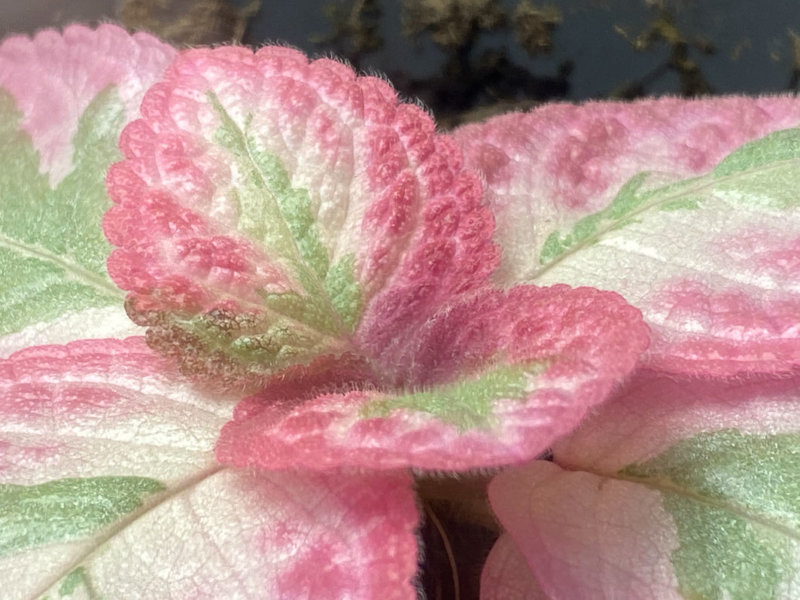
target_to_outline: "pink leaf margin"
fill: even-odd
[[[650,99],[629,103],[609,102],[547,105],[524,114],[502,115],[481,124],[466,125],[452,133],[464,151],[466,165],[479,171],[486,180],[486,192],[497,219],[496,239],[504,249],[504,259],[494,278],[505,286],[527,278],[524,274],[539,270],[538,252],[553,229],[568,231],[579,218],[608,206],[622,185],[631,177],[646,170],[679,179],[707,173],[727,155],[744,144],[778,130],[796,127],[800,121],[800,103],[792,96],[732,97],[692,100],[672,98]],[[717,258],[717,264],[740,264],[730,269],[741,277],[712,285],[701,277],[657,279],[646,289],[626,284],[626,274],[594,280],[592,274],[564,272],[565,279],[544,277],[548,283],[556,281],[615,289],[640,307],[653,330],[653,344],[642,360],[648,367],[695,375],[726,376],[750,372],[771,374],[796,370],[800,362],[797,339],[797,300],[787,289],[796,270],[790,257],[798,242],[797,231],[759,231],[757,223],[740,231],[707,232],[707,244],[693,250]],[[759,288],[762,275],[772,279],[769,285]]]
[[[419,520],[409,472],[366,473],[336,470],[320,473],[288,469],[281,471],[227,469],[216,463],[212,450],[217,433],[232,409],[231,399],[201,396],[139,337],[122,340],[81,340],[70,344],[30,347],[0,361],[0,484],[29,485],[67,478],[111,475],[146,477],[161,481],[167,488],[158,500],[109,539],[103,530],[81,539],[56,542],[0,556],[0,580],[10,597],[25,597],[49,587],[55,574],[72,570],[78,557],[102,596],[118,597],[220,598],[235,594],[244,598],[344,598],[416,599],[417,542],[415,531]],[[92,551],[99,539],[103,544],[103,552]]]
[[[51,184],[56,183],[71,170],[72,140],[77,130],[79,118],[97,94],[110,85],[116,85],[129,119],[136,114],[145,91],[160,75],[175,55],[176,49],[150,35],[142,32],[129,35],[122,27],[104,23],[95,29],[80,25],[70,25],[61,32],[50,29],[41,31],[34,36],[13,36],[5,39],[0,46],[0,87],[10,92],[24,116],[21,126],[31,137],[40,156],[42,172],[51,174]]]
[[[587,288],[572,289],[564,285],[545,288],[524,285],[505,292],[488,289],[449,304],[417,333],[417,345],[412,353],[420,370],[406,377],[424,389],[433,389],[487,367],[494,361],[512,365],[541,360],[548,364],[545,372],[536,379],[533,389],[524,400],[496,398],[491,407],[492,426],[463,429],[423,411],[396,410],[386,417],[371,417],[364,414],[371,403],[391,396],[392,392],[362,387],[358,377],[336,384],[345,391],[312,385],[304,389],[302,370],[298,386],[281,374],[260,394],[246,398],[236,408],[233,419],[223,429],[215,452],[223,464],[269,468],[296,466],[315,470],[346,466],[379,469],[410,467],[429,469],[459,470],[522,462],[533,458],[579,422],[590,406],[600,403],[632,369],[648,342],[648,330],[639,312],[616,294]],[[464,399],[452,397],[455,408]]]
[[[536,461],[501,473],[488,486],[491,505],[517,549],[498,548],[496,562],[487,563],[484,581],[486,599],[503,592],[503,582],[496,577],[508,561],[525,561],[544,590],[553,598],[628,598],[638,600],[682,598],[670,554],[680,546],[673,516],[664,509],[662,493],[656,488],[620,476],[621,469],[661,455],[680,442],[702,433],[729,430],[752,435],[796,434],[800,427],[800,377],[766,378],[762,377],[698,379],[641,368],[616,395],[595,410],[574,433],[553,445],[553,461]],[[741,505],[741,515],[761,513],[746,489],[762,490],[762,483],[726,479],[719,486],[723,491],[741,487],[744,493],[728,502]],[[761,516],[768,521],[779,522],[786,517],[777,504]],[[798,578],[788,572],[783,583],[794,587]],[[709,485],[713,485],[713,474],[708,474]],[[765,469],[764,477],[775,476]]]

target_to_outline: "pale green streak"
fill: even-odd
[[[264,249],[280,263],[288,266],[303,288],[303,293],[272,295],[264,300],[267,307],[325,333],[341,334],[343,329],[351,333],[360,315],[361,303],[361,291],[355,279],[355,266],[353,256],[344,257],[331,267],[328,252],[320,238],[308,191],[292,187],[289,175],[278,157],[259,148],[259,143],[247,133],[253,117],[248,116],[242,130],[232,119],[213,92],[208,92],[209,101],[220,119],[220,127],[216,132],[214,141],[230,151],[243,175],[243,184],[232,192],[240,207],[238,229],[245,235],[261,244]]]
[[[61,598],[71,597],[80,586],[84,589],[87,597],[91,600],[100,600],[101,597],[94,588],[91,582],[89,575],[84,567],[77,567],[66,576],[59,587],[58,593]]]
[[[800,158],[800,129],[792,128],[774,132],[756,140],[745,144],[730,154],[718,164],[712,173],[717,177],[725,177],[736,173],[782,161],[787,161]]]
[[[62,596],[67,596],[73,594],[78,587],[78,586],[86,584],[87,576],[84,567],[78,567],[68,574],[64,579],[59,589],[58,593]]]
[[[332,318],[330,305],[320,300],[317,296],[312,300],[309,296],[291,292],[284,293],[262,294],[264,306],[273,312],[305,325],[320,333],[335,337],[339,336],[342,332],[337,319]]]
[[[0,485],[0,557],[45,544],[81,539],[142,506],[145,497],[166,489],[163,484],[152,478],[112,476],[89,478],[68,478],[30,486],[7,484]]]
[[[653,189],[641,190],[650,174],[649,172],[642,172],[629,179],[621,188],[609,206],[602,210],[588,215],[577,221],[570,232],[563,235],[557,231],[552,232],[546,239],[540,253],[540,263],[544,265],[550,263],[576,247],[595,241],[603,233],[622,228],[635,221],[634,217],[640,212],[648,207],[661,196],[670,195],[669,199],[657,208],[664,210],[691,209],[699,207],[696,198],[676,196],[676,192],[695,180],[688,180]]]
[[[39,174],[39,157],[28,135],[20,129],[21,116],[10,94],[0,89],[0,270],[3,274],[3,284],[0,288],[0,335],[16,331],[33,323],[53,320],[66,312],[121,303],[122,294],[107,277],[105,261],[111,249],[103,235],[101,224],[102,215],[110,204],[105,188],[105,174],[109,164],[121,158],[115,144],[124,121],[123,107],[114,88],[107,88],[95,98],[81,117],[74,141],[73,170],[52,190],[46,175]]]
[[[307,190],[292,188],[288,174],[277,157],[261,150],[247,132],[252,117],[247,117],[243,132],[231,118],[214,93],[210,91],[209,99],[220,120],[220,126],[216,133],[214,141],[230,151],[243,171],[245,184],[236,190],[240,207],[238,229],[249,237],[259,242],[267,249],[287,260],[297,269],[296,275],[302,280],[309,278],[308,268],[317,279],[324,277],[328,267],[328,255],[319,238]]]
[[[476,377],[446,384],[427,390],[383,397],[367,405],[362,411],[362,418],[386,417],[397,410],[404,409],[428,413],[443,421],[454,424],[462,431],[477,428],[489,428],[492,424],[492,409],[496,401],[503,399],[523,401],[532,393],[530,379],[546,371],[547,363],[537,362],[515,365],[504,365],[491,368]]]
[[[294,243],[301,258],[318,279],[323,278],[328,270],[329,260],[327,251],[321,242],[314,215],[311,210],[311,200],[307,190],[291,187],[289,176],[279,159],[273,154],[260,150],[253,137],[247,137],[247,146],[251,151],[251,155],[271,194],[275,197],[280,213],[290,232]],[[249,220],[249,227],[258,234],[264,224]],[[244,210],[245,215],[249,212]]]
[[[800,185],[800,129],[790,129],[776,132],[744,145],[727,156],[711,174],[701,177],[691,178],[648,190],[641,189],[649,174],[645,172],[635,175],[624,184],[610,205],[602,210],[579,219],[568,233],[554,231],[546,239],[540,252],[539,263],[547,266],[581,247],[598,241],[603,234],[623,228],[645,217],[644,213],[650,210],[670,211],[703,209],[705,201],[716,192],[729,192],[725,199],[744,208],[759,209],[764,208],[783,211],[800,207],[800,194],[795,193]]]
[[[355,258],[354,254],[348,254],[330,268],[326,274],[325,285],[327,293],[335,309],[351,332],[355,329],[363,306],[363,296],[361,288],[355,278]]]
[[[787,211],[800,207],[800,195],[796,192],[800,184],[800,130],[796,128],[778,131],[742,146],[721,162],[712,174],[717,180],[715,188],[722,191],[732,192],[736,195],[748,198],[753,205],[762,207],[767,210]]]
[[[237,364],[248,367],[252,372],[262,372],[263,367],[268,372],[293,364],[298,358],[310,358],[319,354],[324,348],[324,341],[317,330],[309,329],[280,316],[269,318],[244,315],[219,311],[212,311],[180,322],[181,327],[195,335],[209,354],[221,353],[235,360]],[[295,308],[287,306],[285,302],[275,311],[283,315],[295,312]],[[297,297],[298,311],[308,307]],[[304,321],[312,321],[314,317],[304,314]],[[276,297],[286,300],[292,295],[284,294]]]
[[[664,505],[675,521],[679,546],[672,554],[672,561],[682,594],[687,598],[746,600],[765,600],[778,598],[779,585],[797,570],[790,553],[800,539],[800,434],[755,435],[727,429],[698,435],[677,443],[660,455],[643,463],[630,465],[619,472],[625,478],[651,482],[656,489],[661,489]]]

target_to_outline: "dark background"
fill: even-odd
[[[272,42],[290,43],[312,55],[334,54],[345,57],[363,71],[385,73],[404,96],[421,98],[445,127],[512,109],[558,99],[623,98],[668,94],[688,96],[708,94],[796,92],[800,75],[800,5],[794,0],[359,0],[11,0],[0,0],[0,35],[79,21],[93,23],[103,20],[119,21],[132,29],[147,29],[179,45],[239,42],[256,45]]]

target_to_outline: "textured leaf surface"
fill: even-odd
[[[558,282],[616,290],[642,311],[654,334],[646,362],[674,372],[729,374],[747,370],[765,372],[785,371],[800,363],[797,322],[800,275],[796,258],[800,247],[800,206],[794,193],[800,176],[800,134],[795,130],[766,135],[800,123],[800,102],[787,98],[734,98],[694,101],[668,99],[630,104],[596,103],[580,106],[552,105],[524,115],[509,115],[459,130],[455,136],[464,148],[466,163],[480,169],[486,178],[498,225],[496,239],[504,249],[498,280],[505,284],[520,281],[548,284]]]
[[[177,355],[186,371],[241,386],[293,364],[310,362],[319,356],[356,350],[388,366],[410,333],[448,297],[483,284],[499,258],[491,239],[493,220],[482,199],[479,178],[461,168],[461,155],[449,138],[435,135],[432,121],[418,106],[399,103],[393,90],[381,79],[356,76],[348,67],[328,59],[309,62],[302,54],[285,48],[267,47],[255,52],[233,47],[184,52],[144,100],[141,119],[126,127],[120,144],[126,159],[111,170],[108,182],[116,206],[106,215],[105,232],[117,249],[109,261],[110,274],[122,288],[131,292],[128,309],[135,321],[150,326],[148,339],[153,346]]]
[[[797,379],[721,382],[676,379],[645,371],[628,384],[624,392],[597,411],[575,434],[554,447],[554,462],[537,462],[501,475],[490,485],[491,504],[551,598],[673,598],[790,599],[800,594],[800,492],[797,473],[800,458],[800,396]]]
[[[355,366],[345,373],[340,365],[323,365],[276,376],[261,393],[239,403],[232,422],[224,427],[216,452],[221,462],[240,466],[281,467],[295,465],[315,469],[349,465],[389,468],[408,465],[436,469],[464,469],[528,460],[576,425],[588,408],[604,399],[616,381],[632,368],[648,337],[638,313],[615,294],[556,286],[552,288],[517,287],[507,292],[484,291],[451,303],[418,330],[403,380],[413,384],[397,389],[378,385]]]
[[[86,323],[100,319],[106,327],[103,335],[116,335],[132,329],[121,318],[121,294],[107,276],[105,262],[111,249],[100,228],[101,217],[110,204],[104,185],[106,169],[118,157],[117,140],[124,124],[133,116],[146,88],[158,77],[175,51],[147,34],[129,35],[116,26],[103,26],[95,31],[73,25],[60,34],[53,31],[40,32],[34,39],[19,36],[6,39],[0,46],[0,243],[0,269],[4,275],[0,291],[0,350],[6,354],[29,343],[48,343],[50,323],[64,317],[74,320],[79,314]],[[82,336],[102,335],[90,325],[82,328]]]
[[[60,479],[37,485],[0,484],[0,503],[3,527],[0,531],[0,555],[13,553],[52,542],[59,542],[87,536],[140,507],[145,496],[164,489],[161,483],[152,479],[136,477],[112,477],[105,477]]]
[[[374,475],[240,472],[218,466],[211,451],[218,431],[229,416],[235,399],[202,396],[137,337],[122,341],[86,341],[26,350],[0,361],[0,579],[6,598],[75,597],[272,598],[416,597],[410,582],[416,568],[416,542],[413,532],[418,517],[406,474]]]

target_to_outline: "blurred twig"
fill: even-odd
[[[360,68],[361,58],[364,54],[378,50],[383,44],[383,40],[379,32],[379,25],[382,12],[377,0],[352,0],[348,7],[331,2],[324,5],[323,10],[333,25],[333,34],[312,36],[311,41],[316,44],[323,44],[333,49],[338,55],[348,59],[354,67]]]
[[[116,14],[124,26],[132,30],[147,30],[167,41],[180,45],[202,45],[218,43],[241,43],[249,20],[257,13],[261,5],[260,0],[252,0],[244,8],[239,8],[224,0],[124,0]]]
[[[711,94],[713,90],[703,74],[699,65],[690,55],[693,49],[703,54],[713,54],[716,50],[713,44],[702,38],[697,37],[689,41],[677,27],[672,12],[658,3],[659,14],[646,29],[633,37],[621,26],[617,25],[614,30],[627,40],[633,49],[639,52],[644,52],[664,43],[670,48],[667,60],[637,80],[626,82],[611,93],[611,97],[630,99],[647,95],[649,86],[670,71],[675,72],[680,80],[680,94],[684,96],[695,96]]]

